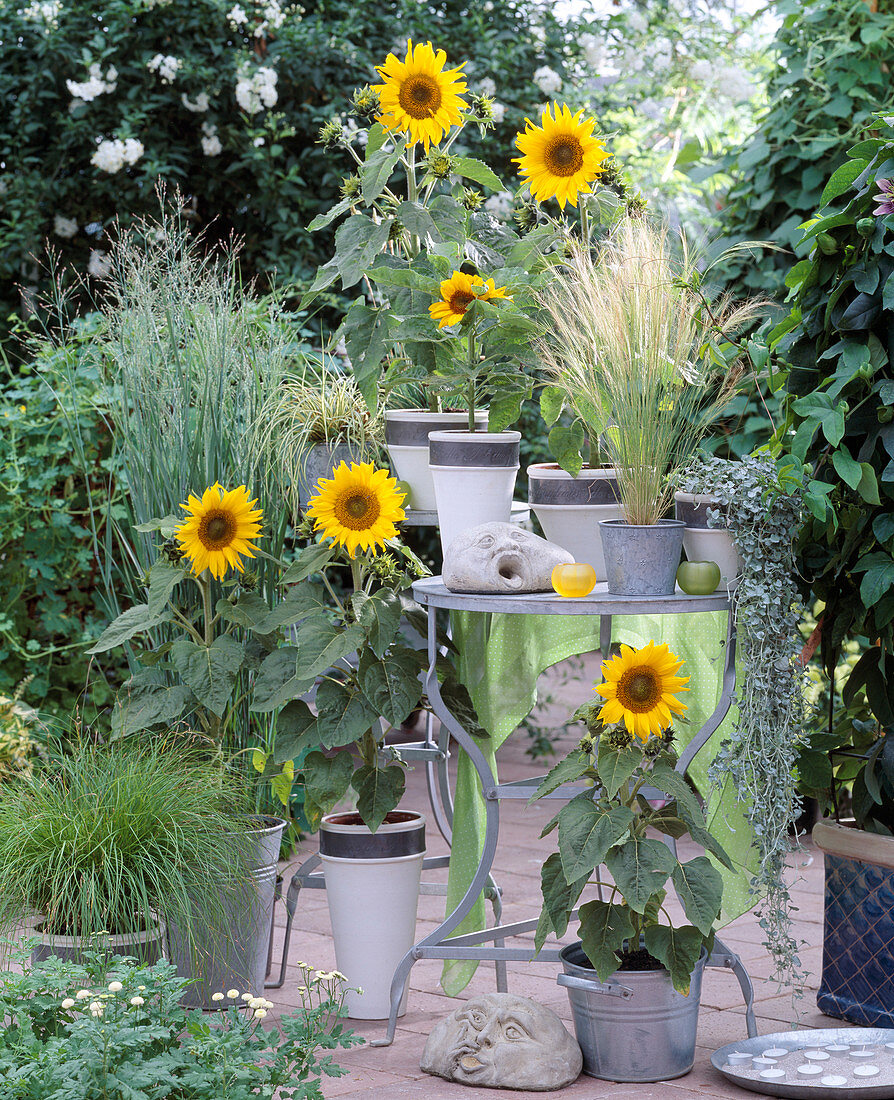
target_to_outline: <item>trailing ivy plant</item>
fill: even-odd
[[[681,476],[679,486],[683,491],[711,496],[718,504],[707,509],[708,526],[731,530],[742,564],[739,581],[731,593],[737,632],[737,679],[735,700],[739,717],[714,760],[711,777],[718,782],[730,777],[747,810],[758,853],[758,866],[750,886],[762,898],[760,924],[775,965],[774,977],[800,988],[804,979],[793,936],[789,893],[785,878],[790,829],[800,812],[795,770],[804,714],[802,667],[798,664],[800,607],[793,536],[800,526],[802,503],[799,476],[788,467],[778,465],[768,452],[760,452],[734,462],[713,458],[696,460]]]
[[[791,290],[791,312],[771,334],[777,353],[787,361],[778,383],[784,395],[784,419],[777,438],[809,472],[805,499],[808,515],[797,548],[803,582],[825,605],[818,627],[820,658],[830,680],[850,639],[870,641],[841,689],[843,707],[854,708],[847,731],[836,721],[834,692],[830,703],[827,733],[811,742],[816,752],[846,750],[868,753],[884,765],[892,751],[883,745],[885,731],[894,725],[894,409],[894,118],[877,118],[871,134],[848,152],[848,160],[828,180],[817,217],[807,224],[803,238],[811,247],[810,255],[795,265],[786,280]],[[872,768],[863,779],[873,788],[865,792],[876,805],[881,795],[880,784],[869,779]],[[811,790],[833,787],[828,767],[825,784],[812,777]],[[835,763],[836,778],[856,779],[854,771],[839,776],[840,757]],[[857,807],[861,819],[872,817],[871,807]],[[864,699],[869,713],[857,713]],[[862,797],[859,782],[854,797]],[[815,754],[807,765],[819,763]]]

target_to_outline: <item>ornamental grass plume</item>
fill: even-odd
[[[756,299],[735,305],[727,295],[712,304],[701,288],[703,275],[681,235],[679,253],[671,248],[669,231],[640,217],[622,221],[596,255],[574,242],[569,256],[540,297],[551,325],[538,344],[550,380],[561,389],[585,425],[608,423],[601,442],[617,472],[620,495],[629,524],[657,524],[673,501],[673,490],[667,477],[685,464],[734,393],[741,374],[740,351],[734,335],[758,317],[765,305]]]

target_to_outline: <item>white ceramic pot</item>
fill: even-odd
[[[573,477],[556,464],[541,463],[528,466],[529,502],[548,540],[562,547],[574,556],[576,562],[586,562],[594,567],[597,582],[607,580],[599,521],[621,519],[625,517],[618,497],[616,472],[611,468],[592,469],[585,465],[577,477]]]
[[[356,1019],[387,1019],[390,1013],[390,991],[394,970],[415,942],[416,916],[420,881],[425,850],[425,818],[415,811],[392,811],[374,835],[355,812],[324,815],[320,830],[320,854],[323,867],[338,970],[346,976],[348,985],[363,990],[349,992],[346,997],[347,1015]],[[405,988],[398,1015],[406,1013],[407,992]]]
[[[711,561],[717,564],[721,573],[719,586],[720,590],[733,588],[737,582],[742,565],[732,534],[726,529],[692,528],[686,527],[683,534],[683,544],[688,561]]]
[[[467,431],[436,431],[430,433],[430,467],[435,489],[442,551],[446,551],[456,537],[467,529],[488,522],[509,522],[516,478],[519,467],[519,450],[520,434],[517,430],[497,433]]]
[[[683,541],[687,559],[691,561],[713,561],[719,566],[721,574],[720,589],[734,587],[742,568],[742,563],[731,532],[725,528],[708,527],[707,512],[709,508],[720,508],[720,502],[708,495],[691,494],[677,491],[675,495],[675,516],[686,524]]]
[[[410,486],[410,495],[404,506],[414,510],[435,512],[437,506],[433,482],[429,467],[429,450],[428,433],[434,430],[447,430],[467,426],[469,416],[463,412],[431,412],[423,410],[386,410],[384,414],[386,445],[392,471],[398,479]],[[479,410],[474,417],[480,430],[487,430],[488,410]]]

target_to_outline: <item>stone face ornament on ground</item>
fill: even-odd
[[[561,1088],[577,1079],[583,1065],[580,1048],[557,1015],[533,1000],[508,993],[491,993],[468,1001],[436,1025],[427,1040],[420,1064],[424,1072],[466,1085],[532,1091],[547,1091]]]
[[[556,565],[573,563],[574,557],[561,547],[512,524],[491,521],[468,529],[454,539],[445,553],[442,571],[443,584],[452,592],[490,594],[545,592],[552,590],[551,574]]]

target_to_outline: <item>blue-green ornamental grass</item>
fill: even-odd
[[[24,969],[0,971],[0,1078],[6,1083],[1,1095],[18,1100],[239,1100],[276,1095],[284,1100],[316,1100],[323,1097],[321,1078],[345,1075],[328,1052],[363,1042],[342,1025],[344,989],[342,975],[306,968],[306,985],[301,987],[303,1007],[270,1026],[272,1004],[254,991],[224,990],[214,995],[228,1007],[212,1016],[179,1005],[185,982],[166,961],[149,968],[118,960],[110,970],[98,952],[83,967],[54,958],[28,969],[25,954],[13,960]]]

